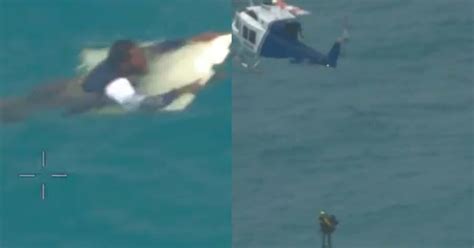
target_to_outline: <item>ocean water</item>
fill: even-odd
[[[473,156],[474,146],[473,127],[473,47],[474,41],[473,2],[465,0],[446,1],[442,0],[423,1],[405,0],[321,1],[295,0],[289,2],[314,13],[301,19],[306,43],[324,52],[328,51],[334,41],[341,33],[343,20],[346,15],[351,26],[351,40],[345,47],[337,69],[306,65],[293,65],[285,61],[263,59],[259,73],[245,72],[234,62],[233,69],[232,153],[233,167],[233,248],[321,247],[321,238],[316,220],[320,209],[335,214],[341,222],[333,237],[333,248],[436,247],[473,247]],[[239,8],[244,5],[240,1],[233,6]]]
[[[73,248],[114,247],[231,247],[231,91],[230,72],[224,76],[202,91],[192,105],[183,112],[152,115],[88,116],[66,119],[50,113],[39,113],[27,121],[1,127],[0,194],[0,248],[42,248],[69,247]],[[129,38],[142,41],[188,37],[207,31],[229,32],[231,5],[228,1],[150,0],[86,0],[68,1],[0,0],[0,72],[2,97],[27,93],[34,86],[55,79],[73,77],[78,63],[78,54],[84,47],[108,45],[116,39]],[[18,173],[42,173],[35,178],[18,178]],[[48,174],[57,172],[68,173],[68,178],[51,178]],[[47,166],[41,169],[41,153],[45,149],[47,156]],[[46,184],[46,200],[40,200],[41,182]],[[210,15],[210,8],[219,8]]]

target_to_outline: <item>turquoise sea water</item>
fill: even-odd
[[[231,85],[229,72],[227,77],[219,80],[202,91],[195,102],[185,112],[153,115],[135,115],[108,117],[92,116],[64,119],[52,114],[40,114],[22,123],[1,127],[1,169],[0,248],[107,247],[231,247]],[[158,1],[91,1],[20,1],[0,0],[1,97],[22,94],[42,82],[73,76],[79,51],[87,46],[107,45],[119,38],[142,40],[189,37],[206,31],[228,32],[230,28],[230,3],[225,1],[162,0]],[[43,174],[34,179],[18,179],[17,173],[38,172]],[[47,177],[49,173],[66,172],[70,176],[65,179]],[[41,170],[41,150],[47,151],[47,166]],[[40,197],[40,183],[46,183],[46,198],[43,202]],[[210,7],[220,9],[209,14]]]
[[[237,248],[321,247],[321,240],[316,219],[320,210],[324,209],[338,217],[340,224],[333,238],[333,248],[429,248],[436,247],[451,248],[472,247],[474,234],[472,227],[473,219],[473,115],[474,94],[473,81],[473,2],[465,0],[446,1],[442,0],[423,1],[405,0],[322,1],[294,0],[289,2],[313,12],[313,15],[302,18],[305,41],[319,50],[327,52],[337,36],[341,34],[341,25],[346,14],[352,27],[351,38],[336,70],[321,67],[292,65],[285,61],[262,60],[262,73],[245,73],[234,62],[233,89],[233,245]]]

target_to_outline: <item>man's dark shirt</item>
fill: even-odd
[[[104,61],[93,69],[86,78],[82,85],[84,92],[104,94],[105,87],[111,82],[119,77],[119,76],[115,69],[108,63]]]

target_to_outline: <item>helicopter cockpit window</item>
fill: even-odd
[[[251,31],[250,29],[249,34],[249,38],[248,40],[253,44],[255,44],[256,40],[256,33],[255,31]]]
[[[256,32],[252,30],[248,29],[248,27],[244,25],[243,26],[242,31],[244,40],[247,40],[253,44],[257,43],[256,42]]]
[[[248,39],[248,29],[244,24],[243,29],[243,35],[244,39]]]

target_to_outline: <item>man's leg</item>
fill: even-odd
[[[22,121],[26,119],[31,113],[34,110],[32,105],[28,104],[24,97],[17,97],[19,98],[4,99],[0,100],[0,122],[5,123],[12,123]]]
[[[105,106],[106,104],[110,102],[106,97],[98,94],[85,94],[84,96],[76,99],[68,103],[66,107],[66,111],[63,114],[64,117],[68,117],[74,115],[81,114],[89,111],[95,109]]]
[[[68,88],[70,84],[75,81],[68,79],[58,80],[45,84],[44,83],[39,85],[35,88],[27,95],[26,99],[29,103],[34,104],[37,106],[46,106],[50,107],[57,106],[61,106],[64,95]]]
[[[63,98],[63,94],[67,88],[68,84],[73,81],[66,79],[62,80],[57,80],[53,82],[45,84],[40,84],[25,96],[15,97],[0,100],[0,122],[14,122],[23,121],[31,115],[39,112],[47,108],[62,106],[64,104],[62,100]]]
[[[67,108],[66,116],[69,115],[81,113],[99,105],[104,102],[99,102],[97,98],[89,96],[85,96],[82,90],[81,85],[82,80],[80,78],[76,79],[64,79],[58,80],[48,83],[41,83],[25,96],[17,97],[13,97],[9,99],[0,99],[0,122],[14,122],[21,121],[27,118],[31,115],[45,110],[57,108]]]

